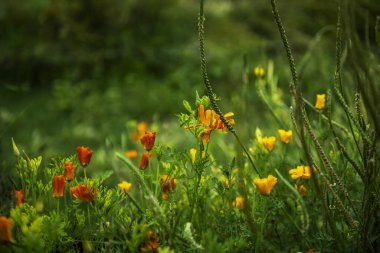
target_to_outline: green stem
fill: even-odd
[[[87,206],[87,215],[89,226],[90,228],[91,226],[91,222],[90,211],[90,207],[91,203],[88,203]]]
[[[144,213],[144,211],[132,196],[127,192],[125,192],[128,197],[138,210],[142,213]]]

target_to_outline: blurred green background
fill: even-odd
[[[174,134],[179,128],[175,115],[183,111],[182,100],[194,101],[196,89],[202,95],[204,90],[200,74],[197,33],[198,1],[194,0],[81,0],[73,1],[33,0],[24,1],[4,0],[0,3],[0,146],[1,167],[5,169],[12,163],[11,137],[32,156],[40,154],[48,157],[72,155],[78,145],[87,145],[96,150],[110,140],[118,140],[131,120],[155,122],[158,129],[164,129],[158,136],[161,143],[169,144],[187,136]],[[235,111],[231,99],[241,93],[243,54],[247,55],[249,69],[259,65],[266,67],[271,60],[286,102],[290,106],[290,98],[288,94],[289,72],[283,48],[273,19],[269,1],[233,0],[207,0],[206,5],[206,45],[209,67],[209,74],[217,94],[223,98],[222,107],[225,111]],[[325,92],[334,75],[336,2],[315,0],[279,0],[279,6],[295,55],[305,96],[313,100],[316,92]],[[362,0],[357,2],[355,17],[359,34],[373,42],[375,18],[380,9],[378,1]],[[262,110],[263,106],[257,99],[249,108],[253,116],[249,118],[251,126],[265,126],[271,122]]]

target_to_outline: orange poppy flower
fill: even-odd
[[[127,158],[131,159],[135,159],[138,155],[138,152],[135,150],[127,150],[124,154]]]
[[[56,198],[63,197],[64,189],[66,183],[65,179],[63,175],[59,175],[61,176],[54,176],[53,179],[53,197]]]
[[[139,166],[139,169],[142,170],[146,169],[149,163],[149,154],[146,150],[142,155]]]
[[[159,242],[159,237],[156,235],[151,231],[149,231],[148,234],[148,239],[142,247],[140,248],[141,252],[152,252],[156,253],[158,252]]]
[[[5,241],[9,242],[13,240],[12,234],[13,222],[12,220],[7,218],[4,216],[0,216],[0,241]]]
[[[78,147],[77,148],[77,153],[79,161],[82,167],[86,167],[90,162],[90,160],[92,156],[93,152],[89,147],[85,147],[82,146]]]
[[[80,200],[84,202],[91,202],[96,198],[97,192],[96,190],[92,185],[91,181],[88,181],[87,186],[83,184],[78,185],[74,187],[70,188],[71,193],[75,198]]]
[[[16,206],[21,206],[24,202],[24,197],[23,190],[16,190],[15,193],[16,193],[17,201]]]
[[[201,135],[204,142],[208,142],[210,139],[211,132],[214,130],[221,130],[225,133],[227,131],[227,127],[221,120],[219,115],[213,110],[207,110],[205,111],[204,105],[200,104],[198,109],[198,113],[201,124],[198,124],[197,127],[202,126],[206,128],[200,133],[200,137]],[[234,115],[234,113],[230,112],[226,114],[225,113],[224,117],[231,125],[235,123],[234,119],[228,119]]]
[[[145,149],[145,150],[149,151],[153,148],[155,140],[156,134],[156,132],[152,132],[146,131],[145,134],[140,140]]]
[[[74,166],[73,162],[66,161],[68,162],[64,162],[64,176],[67,181],[70,181],[74,179]]]

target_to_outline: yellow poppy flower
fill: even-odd
[[[253,71],[253,72],[256,77],[260,77],[260,78],[264,77],[265,73],[265,72],[264,68],[258,66],[254,68]]]
[[[236,198],[234,204],[234,206],[240,210],[243,210],[244,208],[245,203],[245,199],[243,197],[239,196],[237,197]]]
[[[284,131],[286,130],[280,129],[279,128],[278,133],[280,137],[281,142],[287,144],[292,140],[292,130]]]
[[[132,186],[132,184],[126,181],[122,181],[122,182],[118,184],[119,189],[124,192],[127,193],[128,191],[128,194],[131,190]]]
[[[325,102],[326,94],[317,94],[316,98],[316,102],[315,107],[316,109],[323,110],[325,107]]]
[[[296,180],[297,179],[301,177],[305,180],[309,180],[311,176],[311,170],[309,166],[297,166],[296,168],[289,170],[289,175],[291,175],[292,179]]]
[[[270,175],[266,178],[261,178],[263,179],[257,178],[254,179],[254,183],[256,187],[261,195],[266,196],[270,195],[271,192],[273,188],[277,183],[277,178],[271,175]]]
[[[269,151],[269,152],[273,151],[273,150],[275,147],[276,137],[272,136],[270,137],[266,137],[262,138],[262,143],[265,149]]]

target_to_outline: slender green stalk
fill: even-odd
[[[201,71],[202,75],[207,91],[207,96],[209,97],[213,110],[219,115],[221,120],[231,133],[233,133],[239,144],[247,156],[252,166],[256,172],[261,179],[260,173],[254,164],[251,156],[243,144],[238,137],[235,130],[231,124],[226,120],[217,103],[215,97],[207,72],[207,66],[205,53],[204,42],[204,23],[205,19],[203,11],[204,0],[200,0],[200,12],[198,25],[199,33],[200,52],[201,64]]]
[[[136,208],[142,213],[144,213],[144,211],[132,196],[127,192],[125,192],[128,197]]]
[[[284,128],[284,124],[285,125],[277,116],[273,110],[270,104],[265,96],[263,91],[259,84],[258,86],[257,84],[257,91],[259,96],[267,108],[271,115],[277,123],[279,127],[280,128]]]

